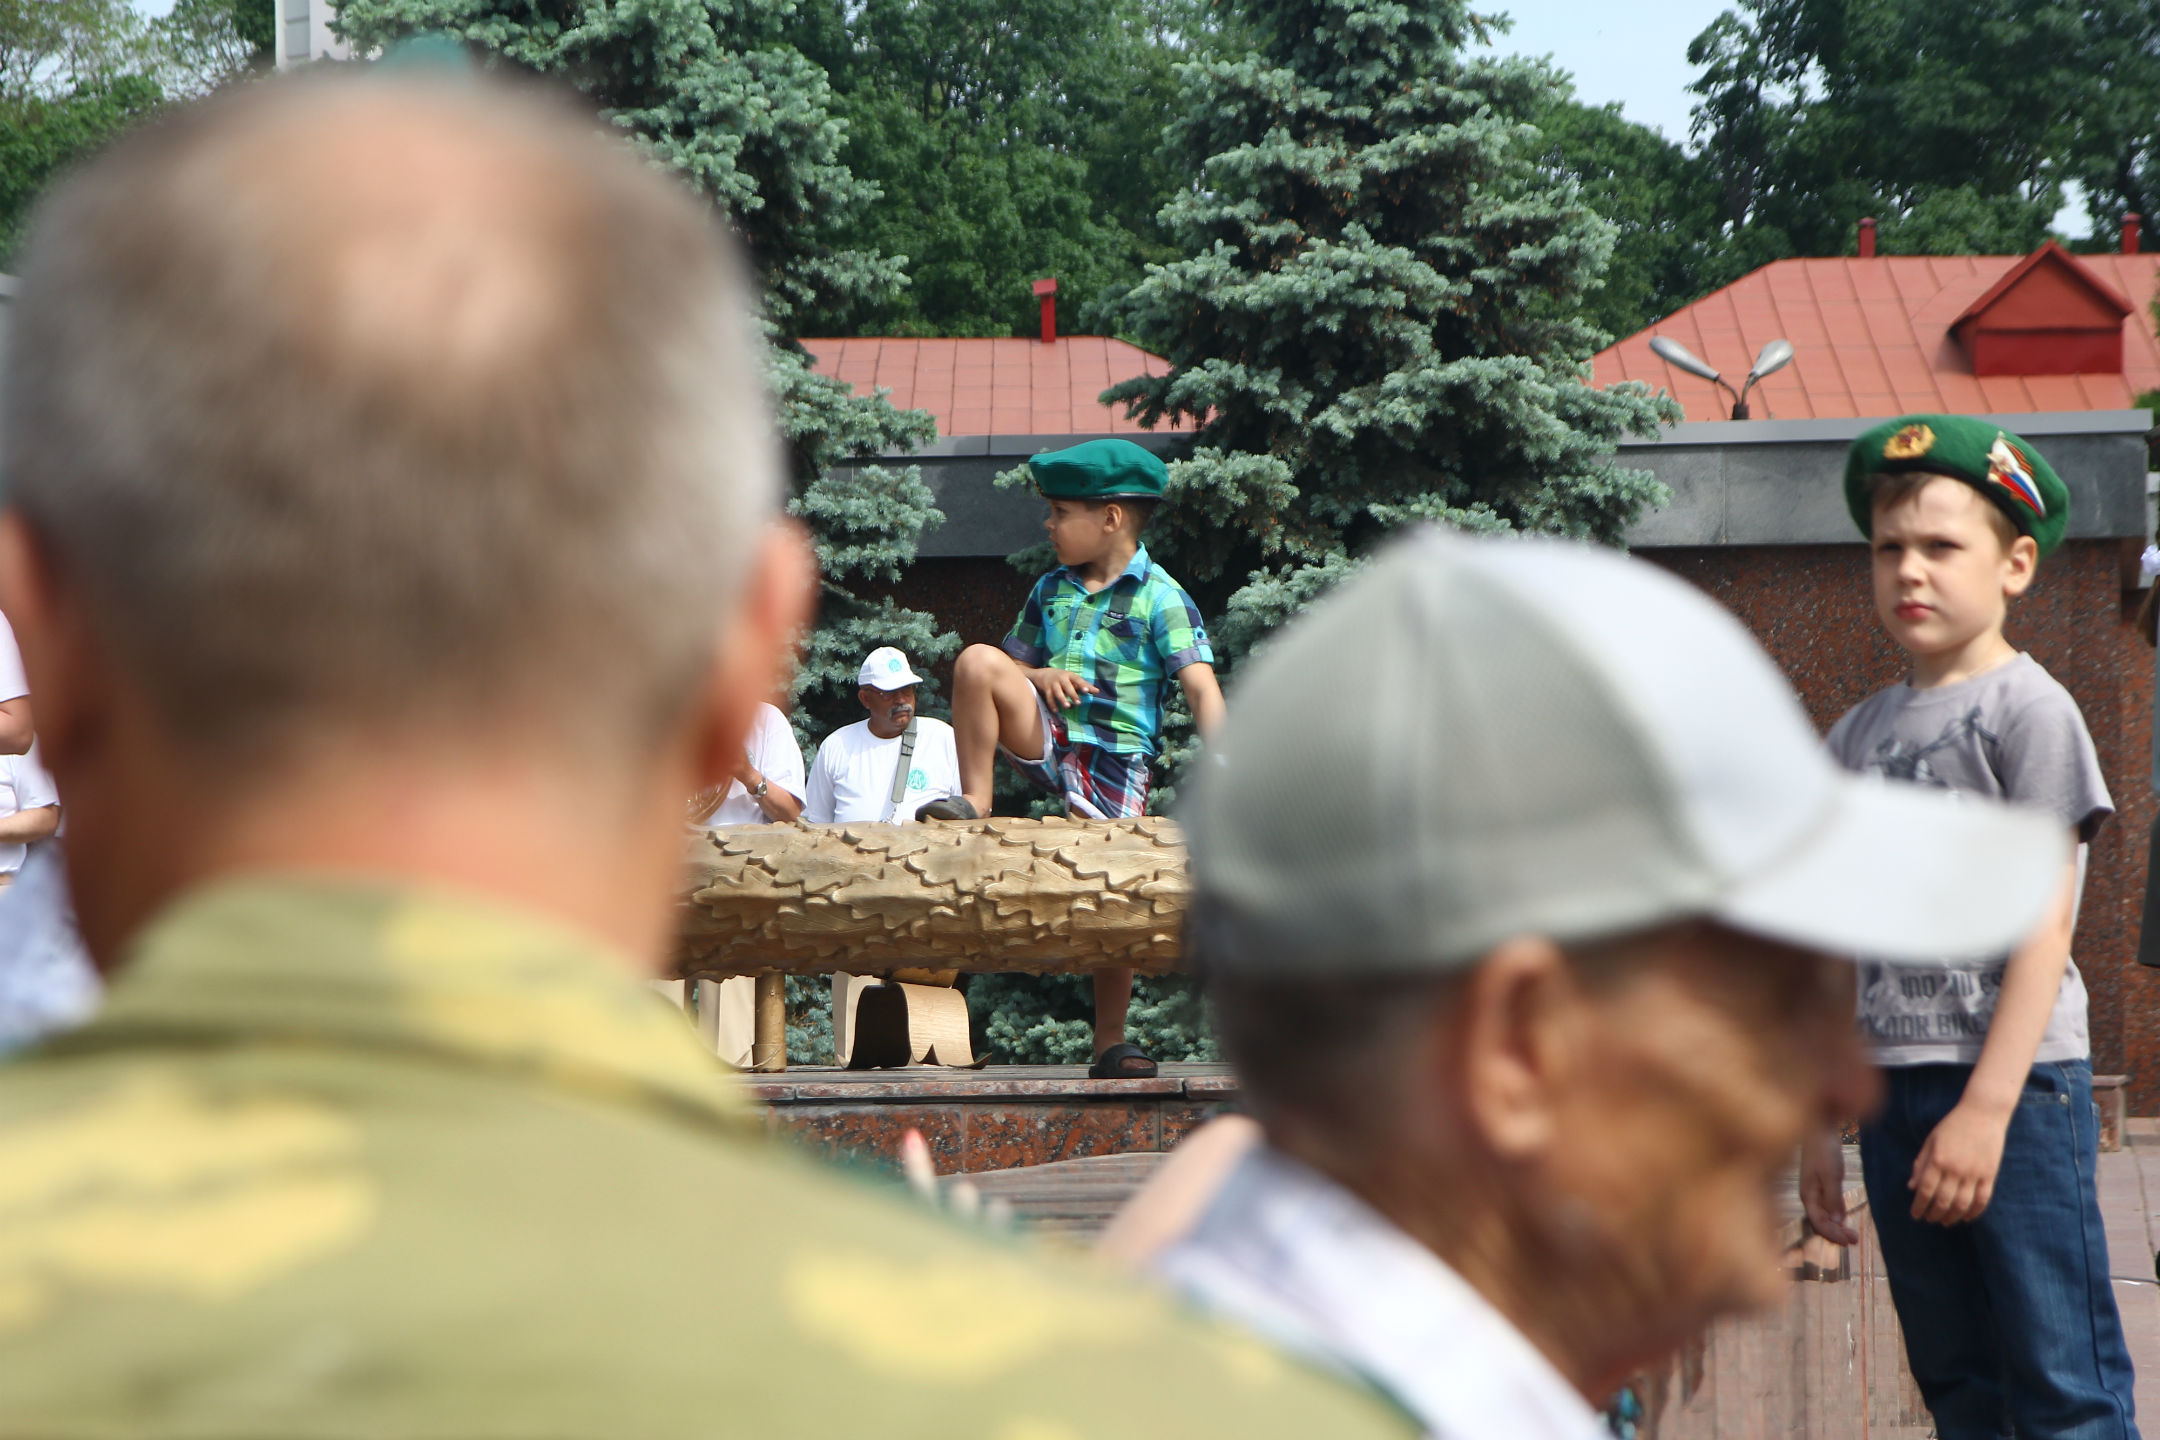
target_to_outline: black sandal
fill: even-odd
[[[1095,1061],[1088,1071],[1088,1078],[1102,1080],[1154,1078],[1158,1073],[1157,1062],[1136,1045],[1121,1042],[1108,1048]],[[1136,1060],[1145,1068],[1129,1069],[1124,1067]]]

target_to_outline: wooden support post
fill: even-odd
[[[756,976],[754,1027],[750,1068],[757,1073],[783,1072],[787,1068],[786,1045],[786,1011],[785,974],[767,970]]]

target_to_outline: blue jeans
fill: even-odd
[[[2096,1184],[2097,1130],[2089,1061],[2036,1064],[2009,1126],[1991,1204],[1976,1222],[1948,1227],[1913,1220],[1907,1183],[1926,1137],[1962,1097],[1971,1066],[1937,1065],[1889,1068],[1884,1110],[1860,1135],[1866,1191],[1910,1365],[1942,1440],[2135,1440],[2133,1374],[2112,1289]]]

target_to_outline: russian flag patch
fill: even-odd
[[[1988,480],[2008,490],[2038,516],[2047,514],[2045,503],[2033,474],[2031,463],[2007,438],[2001,431],[1988,454]]]

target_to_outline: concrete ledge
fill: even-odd
[[[1880,421],[1873,418],[1787,421],[1699,422],[1671,427],[1658,438],[1624,441],[1616,453],[1621,464],[1650,471],[1673,491],[1671,503],[1641,519],[1628,533],[1629,544],[1641,548],[1735,545],[1857,544],[1861,541],[1845,508],[1841,479],[1850,440]],[[2153,427],[2148,411],[2113,411],[2044,413],[1990,417],[2027,440],[2056,468],[2071,492],[2070,538],[2142,538],[2147,532],[2144,491],[2147,462],[2144,436]]]
[[[1674,492],[1670,504],[1644,518],[1628,533],[1629,544],[1643,548],[1743,545],[1860,544],[1843,504],[1841,479],[1848,443],[1880,418],[1690,422],[1618,446],[1620,464],[1651,471]],[[918,464],[947,520],[925,532],[918,553],[925,558],[1008,555],[1042,539],[1043,504],[1028,490],[997,490],[994,477],[1037,453],[1104,436],[979,435],[943,438],[916,454],[879,463]],[[2029,440],[2062,475],[2073,496],[2070,537],[2132,539],[2149,535],[2145,506],[2146,436],[2153,419],[2145,410],[2039,413],[1988,417]],[[1166,454],[1191,442],[1191,432],[1157,432],[1124,437]]]

